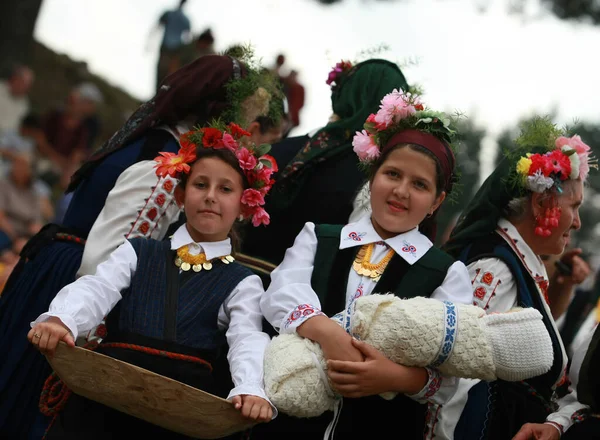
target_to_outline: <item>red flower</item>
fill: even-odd
[[[190,136],[195,134],[197,132],[191,131],[190,131],[181,135],[179,139],[179,142],[182,148],[188,149],[189,148],[196,148],[196,144],[192,142],[189,138]]]
[[[180,173],[188,173],[190,169],[189,163],[193,162],[196,159],[195,148],[188,146],[179,150],[178,154],[167,152],[160,152],[158,156],[154,160],[158,163],[154,166],[157,168],[156,174],[160,177],[165,177],[168,175],[175,178]]]
[[[244,191],[241,199],[241,203],[252,207],[256,206],[263,205],[265,202],[263,194],[259,191],[251,188]]]
[[[550,161],[547,157],[539,154],[535,154],[529,157],[532,162],[529,171],[529,175],[533,175],[539,170],[545,177],[549,177],[549,176],[553,171],[553,167]]]
[[[273,172],[277,172],[278,170],[278,166],[276,161],[274,157],[270,155],[266,154],[261,157],[260,156],[260,160],[264,160],[263,159],[268,161],[271,163],[271,167],[270,167]]]
[[[202,140],[204,147],[213,147],[218,146],[222,139],[223,135],[221,131],[215,128],[204,128],[203,131],[203,136]]]
[[[424,106],[420,103],[419,103],[414,106],[417,111],[422,111],[424,110]]]
[[[549,154],[548,158],[552,166],[555,173],[558,174],[561,180],[565,180],[569,178],[571,171],[571,163],[568,157],[559,149],[555,149]]]
[[[228,128],[231,134],[236,140],[241,138],[242,137],[247,136],[251,136],[251,133],[248,132],[238,125],[232,122],[228,126]]]

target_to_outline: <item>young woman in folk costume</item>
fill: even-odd
[[[173,378],[217,395],[222,394],[220,381],[212,375],[212,365],[226,341],[230,348],[228,354],[234,386],[226,395],[245,417],[258,421],[271,421],[273,410],[265,395],[262,384],[263,353],[270,337],[261,331],[262,321],[259,301],[264,292],[260,278],[233,260],[231,236],[237,218],[249,219],[255,227],[268,222],[268,215],[263,208],[265,196],[270,188],[270,177],[277,164],[267,154],[269,145],[242,147],[239,139],[250,134],[231,123],[225,131],[212,127],[183,135],[178,156],[165,151],[157,160],[157,176],[181,179],[175,190],[175,200],[185,209],[186,223],[178,228],[170,239],[162,241],[140,237],[127,240],[99,265],[96,274],[84,276],[63,288],[52,302],[48,311],[37,318],[27,338],[43,353],[51,356],[60,340],[73,347],[76,336],[96,327],[106,314],[107,338],[96,348],[99,352]],[[173,439],[187,438],[77,395],[71,395],[63,411],[59,412],[48,432],[47,439],[62,438],[128,439],[148,436]],[[186,359],[178,359],[177,355],[185,355]],[[89,423],[98,419],[103,423]]]
[[[270,111],[270,97],[276,93],[268,89],[267,77],[237,59],[226,56],[206,56],[188,65],[166,78],[154,98],[142,105],[99,151],[75,173],[68,191],[75,191],[62,225],[48,225],[24,247],[21,260],[8,281],[0,301],[0,348],[6,357],[0,368],[0,437],[17,438],[40,438],[49,420],[39,414],[38,402],[44,381],[50,373],[48,362],[21,337],[28,331],[30,322],[46,310],[58,291],[78,276],[95,273],[97,265],[105,260],[124,240],[136,237],[163,238],[172,222],[179,217],[180,209],[174,201],[174,191],[177,181],[169,176],[156,177],[153,159],[159,151],[177,152],[179,148],[178,137],[195,125],[203,125],[214,117],[227,122],[238,122],[243,126]],[[37,416],[40,423],[33,423]]]
[[[352,208],[352,201],[358,188],[364,181],[364,173],[358,168],[359,160],[352,150],[352,139],[355,132],[362,130],[365,119],[372,113],[376,112],[382,96],[396,89],[408,90],[406,79],[396,64],[382,59],[370,59],[354,65],[348,62],[341,62],[331,71],[327,82],[331,87],[331,102],[334,115],[328,123],[311,133],[286,139],[274,145],[271,153],[281,167],[266,207],[271,216],[271,223],[268,228],[248,228],[244,237],[242,250],[246,254],[277,264],[282,261],[286,249],[291,246],[306,222],[338,224],[346,223]]]
[[[448,252],[468,265],[473,287],[472,302],[490,312],[504,312],[515,306],[534,307],[542,314],[554,347],[554,364],[548,373],[522,382],[511,383],[500,381],[492,382],[462,381],[454,398],[444,409],[443,419],[447,421],[444,431],[458,439],[511,439],[525,422],[543,422],[553,410],[555,389],[564,378],[566,363],[566,355],[549,307],[547,297],[548,281],[541,255],[561,254],[569,243],[571,231],[580,228],[579,208],[583,200],[583,188],[590,166],[590,149],[578,136],[568,137],[547,119],[538,117],[525,125],[514,150],[510,151],[484,183],[465,210],[445,247]]]
[[[335,411],[313,419],[296,419],[281,416],[272,424],[263,426],[263,431],[297,432],[305,438],[340,438],[354,435],[367,424],[369,432],[374,438],[386,438],[389,432],[402,432],[402,439],[432,438],[435,415],[455,391],[457,379],[442,376],[433,368],[411,368],[393,363],[370,346],[355,340],[339,325],[329,318],[363,295],[392,292],[401,297],[423,296],[460,303],[470,303],[470,283],[465,266],[433,246],[436,211],[453,188],[455,157],[449,145],[455,135],[444,115],[425,110],[418,97],[394,91],[383,98],[379,112],[368,117],[364,130],[353,138],[354,151],[369,170],[372,212],[355,223],[344,225],[306,224],[278,268],[271,273],[272,281],[260,305],[267,320],[282,333],[295,332],[320,344],[328,361],[328,374],[334,388],[343,396]],[[391,402],[377,395],[389,391],[400,392]]]

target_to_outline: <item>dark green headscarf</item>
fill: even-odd
[[[466,207],[451,234],[449,239],[442,248],[457,259],[464,248],[473,243],[488,236],[497,228],[497,224],[511,200],[523,196],[522,190],[508,183],[516,168],[515,158],[504,157],[495,170],[485,181]],[[548,150],[540,147],[530,148],[531,153],[542,153]]]
[[[370,114],[378,111],[381,99],[395,89],[408,90],[408,85],[404,76],[396,64],[382,59],[371,59],[358,64],[348,72],[334,89],[331,97],[333,112],[341,118],[339,120],[328,124],[316,132],[305,145],[288,164],[279,164],[282,170],[270,196],[269,205],[274,210],[283,209],[291,204],[302,187],[303,182],[312,174],[315,165],[327,160],[336,160],[337,157],[352,151],[352,140],[356,131],[361,131],[366,120]]]

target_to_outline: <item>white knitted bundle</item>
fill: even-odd
[[[537,376],[550,370],[553,360],[552,344],[539,312],[534,309],[515,309],[507,313],[487,315],[481,308],[470,305],[456,304],[420,297],[404,300],[390,294],[365,296],[356,300],[349,327],[353,335],[371,345],[395,362],[407,366],[435,366],[443,375],[488,380],[503,379],[509,381],[517,381]],[[319,345],[294,333],[275,337],[268,346],[265,355],[265,386],[268,397],[281,412],[299,417],[313,417],[333,408],[335,396],[329,384],[325,369],[326,363]],[[394,393],[385,393],[384,398],[392,398]]]

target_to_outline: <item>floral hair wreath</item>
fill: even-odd
[[[275,159],[267,154],[272,147],[267,144],[257,146],[253,144],[241,144],[240,139],[251,134],[232,122],[225,127],[217,128],[218,122],[212,127],[206,127],[182,134],[179,141],[181,146],[177,154],[166,152],[160,152],[156,159],[156,174],[160,177],[170,176],[174,178],[180,178],[182,173],[190,173],[191,165],[196,159],[196,149],[200,147],[218,149],[226,149],[232,152],[238,160],[240,168],[246,177],[250,187],[244,190],[241,200],[242,206],[242,219],[251,219],[253,226],[268,225],[270,221],[269,215],[264,209],[265,197],[275,181],[271,179],[272,174],[278,170]]]
[[[509,184],[516,188],[521,195],[529,191],[535,193],[543,193],[554,189],[558,194],[562,193],[562,183],[570,179],[586,181],[590,168],[598,168],[597,161],[592,155],[591,148],[581,140],[580,135],[567,136],[567,130],[560,130],[546,117],[537,117],[523,124],[520,137],[516,140],[517,148],[515,153],[505,152],[508,157],[515,156],[513,159],[516,163],[509,179]],[[552,207],[547,208],[544,213],[536,218],[535,234],[546,237],[551,235],[551,228],[557,227],[561,212],[557,204],[556,197],[552,193]],[[540,147],[548,151],[539,153],[526,152],[535,146]]]
[[[453,119],[444,113],[430,110],[425,108],[419,95],[395,89],[390,93],[385,95],[381,101],[380,110],[375,114],[371,114],[367,119],[362,132],[357,132],[353,139],[353,150],[358,156],[361,163],[368,165],[379,159],[382,148],[393,135],[400,131],[407,129],[415,129],[432,134],[450,145],[453,144],[456,132],[452,127]]]

